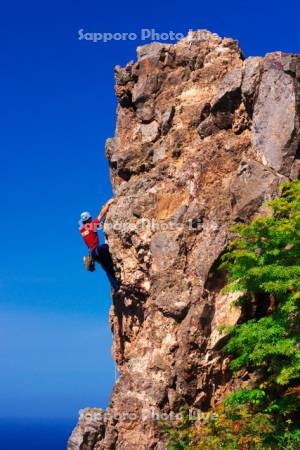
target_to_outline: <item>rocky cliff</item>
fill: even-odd
[[[68,450],[112,449],[127,450],[165,449],[165,444],[159,432],[158,421],[160,414],[176,412],[183,404],[191,405],[204,411],[224,398],[227,393],[251,380],[251,374],[241,372],[233,377],[228,368],[229,360],[219,352],[226,338],[220,331],[220,325],[234,323],[242,318],[242,312],[232,306],[233,296],[221,294],[226,275],[217,270],[222,253],[231,238],[230,226],[235,223],[248,221],[255,216],[268,213],[263,203],[276,195],[278,185],[285,180],[298,177],[300,152],[300,56],[278,52],[245,59],[237,41],[203,31],[193,32],[174,45],[155,43],[138,48],[138,60],[122,68],[116,66],[116,94],[119,102],[115,137],[107,140],[106,151],[116,200],[110,210],[105,226],[105,230],[118,275],[123,287],[121,293],[114,294],[110,317],[113,334],[113,355],[117,362],[120,374],[113,391],[109,408],[105,412],[91,408],[82,412],[80,420],[69,441]]]

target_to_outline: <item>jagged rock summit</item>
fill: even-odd
[[[115,137],[107,140],[106,151],[116,200],[108,215],[105,230],[118,275],[123,286],[123,294],[114,294],[110,317],[113,334],[113,354],[121,374],[114,387],[109,408],[105,411],[93,409],[83,411],[80,420],[69,441],[68,450],[136,450],[165,449],[165,443],[158,427],[159,414],[175,412],[185,404],[204,410],[221,401],[228,392],[251,381],[251,375],[243,371],[233,377],[228,368],[229,361],[219,351],[226,338],[219,330],[221,324],[234,324],[241,316],[241,311],[231,307],[233,296],[221,294],[226,276],[217,270],[219,259],[231,238],[230,226],[269,212],[261,205],[277,194],[277,186],[284,181],[299,176],[300,139],[300,56],[280,52],[245,59],[237,41],[201,30],[193,32],[174,45],[154,43],[138,48],[138,60],[123,68],[116,67],[116,94],[119,102]]]

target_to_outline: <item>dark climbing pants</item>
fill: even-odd
[[[91,253],[92,258],[100,264],[106,273],[111,285],[114,289],[118,290],[120,286],[115,276],[115,272],[114,270],[112,258],[110,254],[108,245],[106,244],[101,244],[103,245],[99,245],[92,250]]]

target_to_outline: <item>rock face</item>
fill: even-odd
[[[158,426],[160,414],[175,412],[185,404],[204,410],[222,400],[227,393],[249,380],[249,373],[239,373],[234,378],[228,369],[228,361],[219,351],[226,338],[219,330],[221,324],[235,324],[242,313],[230,306],[234,297],[221,294],[226,275],[217,270],[221,255],[231,238],[230,226],[236,222],[245,222],[258,215],[267,213],[262,204],[276,195],[278,184],[299,174],[300,55],[273,53],[261,58],[244,58],[237,42],[203,30],[191,33],[175,45],[155,43],[138,48],[138,61],[129,63],[125,68],[116,67],[116,93],[119,102],[115,137],[107,141],[106,152],[110,167],[112,183],[116,199],[107,218],[105,230],[123,292],[114,295],[110,318],[114,337],[113,355],[117,362],[120,374],[113,391],[110,405],[100,422],[94,421],[92,426],[81,418],[69,442],[69,450],[89,449],[132,450],[165,449],[165,443]]]
[[[104,431],[103,411],[97,408],[87,408],[80,411],[80,415],[78,423],[76,427],[73,431],[68,444],[68,449],[71,450],[93,450],[95,445],[99,438],[103,435]]]

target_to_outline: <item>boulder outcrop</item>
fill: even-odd
[[[217,270],[221,256],[232,237],[231,226],[237,222],[246,222],[260,214],[268,214],[263,202],[276,196],[278,184],[299,176],[300,140],[300,56],[275,52],[262,57],[245,59],[237,41],[202,30],[190,34],[174,45],[155,43],[138,48],[138,61],[129,63],[125,68],[116,67],[116,94],[119,101],[115,136],[107,141],[106,150],[115,198],[105,225],[105,231],[119,278],[123,287],[121,293],[114,293],[110,317],[113,334],[113,356],[117,362],[120,375],[114,387],[110,404],[100,421],[94,420],[86,426],[82,417],[69,442],[69,450],[134,450],[165,449],[165,443],[159,429],[159,420],[161,413],[170,414],[186,404],[204,411],[222,400],[227,393],[250,380],[250,374],[241,372],[234,376],[228,369],[229,360],[219,351],[227,338],[220,330],[220,325],[237,323],[242,313],[232,306],[234,296],[222,294],[221,290],[225,282],[225,274]]]

